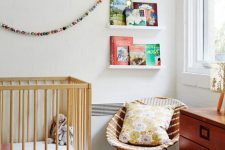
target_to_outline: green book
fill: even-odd
[[[161,65],[160,50],[160,44],[146,44],[146,51],[147,65],[152,66],[159,66]]]

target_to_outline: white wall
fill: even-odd
[[[59,34],[45,37],[30,37],[14,34],[0,29],[0,76],[46,76],[71,75],[93,83],[93,103],[112,102],[120,102],[126,99],[131,99],[158,95],[163,96],[175,96],[175,46],[174,42],[175,36],[175,24],[174,20],[175,8],[174,0],[165,1],[159,0],[160,23],[166,26],[166,30],[160,31],[129,31],[121,30],[119,31],[107,29],[106,26],[108,22],[109,10],[109,0],[103,2],[93,13],[75,27]],[[49,29],[56,28],[68,23],[92,5],[94,1],[86,0],[81,1],[77,0],[68,0],[64,1],[58,0],[41,0],[37,1],[31,0],[24,0],[16,1],[10,0],[6,1],[0,0],[0,15],[1,21],[13,26],[30,31],[44,31]],[[142,42],[161,42],[162,63],[165,67],[159,71],[145,70],[113,70],[107,69],[109,62],[109,35],[115,35],[136,36],[136,40]]]
[[[209,82],[210,81],[209,76],[205,75],[198,75],[184,74],[184,58],[185,60],[184,51],[184,23],[183,10],[184,12],[183,2],[186,0],[178,0],[176,1],[177,5],[176,9],[177,11],[176,19],[177,17],[176,39],[177,61],[177,98],[180,99],[189,106],[192,107],[214,107],[216,110],[217,102],[219,97],[219,93],[213,93],[213,92],[209,90],[210,85]]]
[[[113,30],[106,28],[108,22],[109,10],[109,0],[103,0],[103,3],[83,21],[73,28],[58,34],[45,37],[30,37],[19,35],[0,29],[0,76],[56,76],[71,75],[82,79],[91,82],[93,86],[93,103],[121,102],[138,98],[154,96],[165,96],[174,97],[176,94],[176,65],[175,36],[175,0],[157,0],[159,9],[160,25],[166,26],[166,29],[161,31],[139,31]],[[19,28],[30,31],[43,31],[59,27],[68,23],[83,12],[92,5],[94,1],[86,0],[37,0],[22,0],[18,1],[12,0],[0,0],[0,21]],[[135,36],[136,42],[159,43],[161,44],[162,69],[158,71],[148,70],[113,70],[107,69],[109,62],[109,35],[114,35]],[[94,127],[101,127],[106,124],[92,121],[96,123]],[[101,140],[106,137],[95,135],[98,139],[96,140]],[[94,146],[100,141],[95,141]],[[99,145],[99,149],[105,146]],[[95,134],[97,129],[93,129]],[[98,133],[103,135],[103,131]]]

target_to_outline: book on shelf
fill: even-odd
[[[160,44],[146,44],[146,55],[147,65],[150,66],[161,66],[160,50]]]
[[[124,10],[127,12],[125,12],[126,16],[126,25],[141,26],[146,26],[146,13],[145,9],[133,9],[132,11],[128,10]],[[128,13],[129,12],[131,13]]]
[[[129,63],[129,46],[133,45],[133,37],[116,36],[111,36],[110,39],[110,64],[113,65],[128,65]]]
[[[110,0],[110,25],[126,25],[126,18],[124,12],[124,11],[127,6],[127,0]]]
[[[146,49],[145,45],[133,45],[129,47],[130,64],[131,65],[146,65]]]
[[[133,8],[136,9],[144,9],[146,14],[146,22],[147,26],[158,26],[158,16],[157,3],[153,3],[139,2],[133,2]]]

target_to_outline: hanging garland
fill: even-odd
[[[64,26],[60,28],[44,32],[29,32],[18,29],[13,28],[15,27],[9,27],[11,26],[2,23],[1,25],[0,23],[0,27],[1,27],[6,30],[16,33],[24,35],[35,36],[46,36],[51,34],[55,34],[66,30],[74,26],[80,22],[86,17],[90,14],[88,13],[90,13],[95,10],[95,9],[98,5],[99,4],[103,1],[101,0],[97,0],[95,4],[87,11],[80,17],[76,19],[68,25],[66,26]]]

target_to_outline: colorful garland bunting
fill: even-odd
[[[66,30],[74,26],[80,22],[86,17],[90,14],[88,13],[90,13],[95,10],[95,9],[98,5],[99,4],[103,1],[101,0],[97,0],[97,1],[91,8],[78,18],[68,25],[66,26],[64,26],[60,28],[44,32],[29,32],[18,29],[16,29],[13,27],[11,27],[7,25],[2,23],[1,25],[0,23],[0,27],[1,27],[6,30],[16,33],[24,35],[37,36],[46,36],[51,34],[55,34]]]

